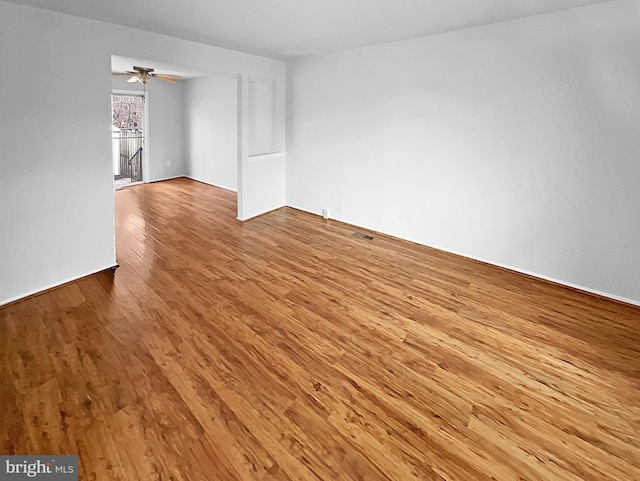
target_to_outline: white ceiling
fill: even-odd
[[[152,0],[10,0],[16,3],[23,4],[132,27],[213,45],[275,58],[286,59],[417,37],[602,2],[604,0]]]

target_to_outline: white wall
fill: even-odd
[[[185,82],[185,128],[186,150],[188,155],[186,172],[191,178],[228,189],[236,191],[238,184],[238,125],[237,80],[235,76],[218,76],[196,78]]]
[[[238,73],[245,77],[252,76],[276,79],[280,89],[284,87],[284,66],[283,62],[127,28],[0,1],[0,188],[0,304],[61,283],[114,265],[116,261],[114,249],[114,204],[112,183],[110,94],[112,88],[111,55],[154,60],[165,64],[184,66],[186,70]],[[245,192],[249,201],[261,208],[272,204],[260,202],[259,193]],[[17,75],[34,69],[38,68],[36,75]],[[246,177],[250,178],[255,174],[249,167]]]
[[[292,61],[287,64],[287,204],[315,212],[328,207],[333,217],[390,234],[640,303],[640,161],[640,2],[616,1],[418,39]]]
[[[249,155],[257,155],[278,152],[276,129],[276,104],[275,99],[276,93],[275,82],[270,79],[251,79],[249,82]]]
[[[240,214],[239,219],[246,220],[262,213],[277,209],[286,205],[286,158],[284,154],[252,158],[247,159],[248,170],[252,173],[250,176],[245,176],[244,189],[255,194],[253,198],[246,200],[244,204],[243,214]]]
[[[184,88],[185,81],[178,81],[174,84],[152,79],[147,83],[146,90],[148,94],[148,116],[146,128],[148,139],[145,148],[147,152],[149,167],[148,176],[144,176],[146,181],[154,181],[179,176],[186,174],[186,161],[184,129]],[[141,83],[127,83],[127,77],[121,76],[113,76],[112,81],[113,90],[144,91]]]
[[[271,135],[275,137],[275,145],[278,150],[266,155],[254,155],[252,151],[258,145],[252,136],[256,134],[256,118],[266,119],[257,114],[267,112],[262,107],[272,105],[269,101],[262,104],[259,99],[256,103],[256,90],[251,91],[251,84],[257,79],[265,80],[264,76],[246,75],[238,76],[239,110],[242,119],[249,119],[241,125],[242,136],[238,145],[239,156],[242,160],[241,167],[239,171],[239,183],[242,191],[251,192],[253,196],[239,196],[238,218],[244,220],[281,207],[286,204],[286,179],[285,106],[285,82],[276,82],[274,95],[275,99],[275,108],[273,114],[275,121]]]

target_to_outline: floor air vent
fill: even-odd
[[[373,236],[359,232],[356,232],[352,235],[361,239],[368,240],[368,241],[373,240]]]

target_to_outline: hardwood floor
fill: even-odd
[[[466,259],[377,234],[370,241],[353,235],[355,228],[291,209],[282,209],[242,224],[235,220],[236,195],[194,181],[180,179],[124,189],[116,193],[118,270],[84,279],[0,309],[0,452],[4,454],[79,454],[81,480],[463,480],[640,480],[640,309],[605,300]]]

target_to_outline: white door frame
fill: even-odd
[[[112,89],[112,95],[126,95],[143,97],[143,106],[144,108],[143,113],[144,117],[143,122],[143,176],[142,182],[147,183],[150,181],[149,172],[149,141],[148,143],[149,135],[149,116],[148,107],[149,95],[147,91],[142,92],[137,90]]]

